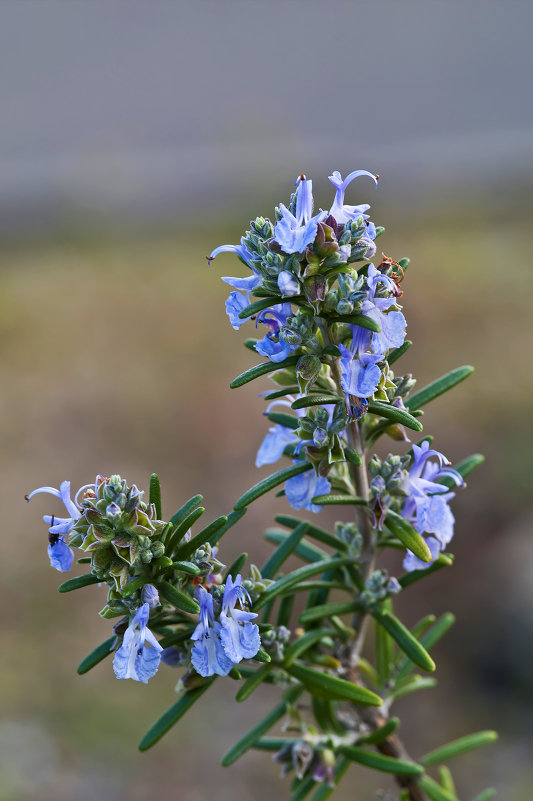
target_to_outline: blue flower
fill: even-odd
[[[377,390],[381,375],[380,369],[376,363],[379,357],[366,353],[362,353],[357,357],[341,343],[338,347],[342,354],[340,362],[341,366],[341,385],[348,398],[353,397],[364,399],[371,398]]]
[[[344,205],[344,199],[345,191],[351,181],[360,176],[365,175],[373,179],[377,187],[378,177],[367,171],[363,170],[352,171],[343,181],[340,172],[334,171],[329,178],[330,182],[336,187],[336,193],[333,204],[329,212],[339,225],[361,216],[365,219],[369,216],[364,214],[370,207],[367,203],[356,206]],[[370,236],[371,239],[375,238]]]
[[[238,291],[231,292],[226,302],[226,310],[233,328],[236,330],[247,321],[240,319],[238,315],[250,302],[249,298],[251,291],[261,284],[262,280],[253,263],[253,256],[241,240],[241,245],[222,245],[215,249],[207,258],[209,264],[219,254],[223,252],[231,252],[237,254],[242,261],[251,269],[253,274],[245,278],[235,277],[222,277],[222,280],[236,290],[244,291],[246,295],[241,295]]]
[[[311,503],[312,498],[318,495],[329,494],[331,487],[330,482],[324,477],[317,476],[314,470],[310,470],[293,477],[286,481],[285,486],[286,497],[290,505],[297,510],[304,508],[314,513],[319,513],[323,507]]]
[[[255,349],[259,354],[267,357],[273,362],[277,363],[285,360],[299,345],[291,345],[280,338],[279,334],[282,327],[292,315],[292,309],[290,303],[278,304],[266,310],[259,315],[257,322],[261,322],[269,329],[266,335],[255,344]]]
[[[76,502],[81,490],[75,495],[75,502],[70,499],[70,481],[63,481],[58,489],[51,487],[41,487],[33,491],[25,497],[28,502],[37,493],[47,493],[53,495],[61,500],[65,506],[69,517],[61,518],[47,515],[43,516],[43,520],[49,527],[49,537],[48,554],[51,566],[61,572],[68,572],[71,568],[74,557],[72,549],[68,546],[66,538],[75,523],[80,517],[80,511]],[[87,488],[82,486],[82,490]]]
[[[258,467],[276,462],[283,454],[285,446],[298,443],[299,438],[293,429],[277,424],[270,428],[263,441],[258,451],[255,464]]]
[[[129,678],[146,684],[156,673],[160,663],[162,648],[152,632],[147,627],[150,611],[149,603],[144,603],[136,612],[124,635],[122,644],[115,654],[113,662],[113,668],[117,679],[125,679]]]
[[[419,446],[413,445],[414,459],[410,469],[405,490],[407,494],[402,514],[416,529],[420,534],[427,535],[426,541],[431,551],[434,560],[452,539],[454,531],[454,517],[448,503],[456,495],[442,484],[437,482],[440,477],[446,476],[451,477],[457,486],[461,486],[465,483],[459,473],[448,466],[449,462],[443,454],[430,448],[429,442],[425,441]],[[403,567],[407,570],[427,568],[431,563],[424,563],[408,552]],[[429,461],[433,457],[437,462]]]
[[[249,294],[243,295],[239,292],[233,290],[228,297],[225,304],[226,312],[230,320],[230,322],[234,330],[238,330],[241,326],[249,320],[238,317],[240,313],[249,305]]]
[[[296,277],[291,272],[284,270],[279,273],[277,281],[279,289],[283,297],[291,297],[299,294],[300,286]]]
[[[200,606],[200,617],[199,622],[191,637],[194,643],[191,653],[191,661],[196,672],[205,677],[217,674],[223,676],[227,675],[234,664],[226,654],[220,638],[221,626],[220,622],[214,620],[213,598],[210,593],[200,586],[197,591],[197,596]]]
[[[274,239],[286,254],[303,253],[306,249],[316,238],[318,223],[323,221],[327,216],[327,212],[322,211],[312,217],[313,204],[312,189],[312,181],[307,179],[302,175],[297,181],[295,214],[293,214],[281,203],[279,207],[282,217],[276,224],[274,230]]]
[[[226,577],[220,620],[221,627],[220,636],[224,650],[228,658],[235,664],[239,663],[242,659],[250,659],[256,655],[261,644],[258,626],[250,621],[256,618],[257,614],[244,611],[243,607],[248,599],[251,606],[251,599],[242,584],[242,578],[239,573],[234,582],[231,576]],[[242,608],[236,609],[237,603]]]
[[[368,294],[361,307],[361,313],[377,322],[381,329],[380,333],[374,333],[359,326],[350,326],[353,333],[352,349],[360,353],[370,348],[374,354],[384,357],[387,350],[399,347],[403,344],[405,337],[406,320],[402,312],[397,310],[390,311],[391,306],[395,306],[398,289],[392,278],[380,272],[374,265],[370,264],[368,268],[367,280]],[[385,297],[375,297],[381,283],[392,294]]]

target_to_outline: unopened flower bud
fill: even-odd
[[[141,599],[143,604],[147,602],[151,609],[155,608],[160,605],[160,601],[158,592],[154,585],[150,584],[147,584],[143,586],[141,593]]]

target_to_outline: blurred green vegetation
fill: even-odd
[[[219,768],[219,758],[269,702],[271,690],[265,688],[244,705],[234,705],[231,681],[221,682],[154,751],[139,756],[135,746],[148,725],[172,700],[177,673],[164,665],[149,686],[116,681],[108,661],[80,679],[74,670],[83,656],[108,635],[109,624],[96,616],[104,601],[96,586],[65,597],[55,592],[61,577],[47,566],[46,531],[39,515],[56,511],[50,498],[35,499],[27,508],[22,496],[37,486],[69,479],[76,488],[98,473],[119,473],[146,489],[153,470],[160,473],[165,514],[170,515],[191,494],[203,492],[211,518],[226,511],[255,477],[254,454],[267,428],[256,386],[230,391],[229,380],[256,361],[228,323],[223,306],[227,291],[218,276],[243,273],[244,267],[230,256],[221,256],[208,269],[204,253],[222,242],[237,242],[243,227],[219,225],[217,230],[178,229],[176,233],[137,231],[65,231],[45,241],[12,242],[0,251],[0,426],[4,517],[7,522],[2,540],[3,656],[0,672],[4,708],[0,722],[0,801],[101,798],[134,801],[161,795],[191,801],[285,797],[288,788],[278,784],[278,768],[263,754],[250,754],[229,771]],[[416,343],[400,365],[424,383],[458,365],[471,362],[477,369],[473,377],[427,409],[423,422],[439,448],[456,461],[476,450],[487,454],[487,462],[455,501],[457,565],[407,594],[402,613],[413,621],[429,611],[455,611],[459,623],[437,650],[440,685],[435,692],[400,702],[403,735],[414,755],[476,728],[498,728],[503,736],[498,746],[456,762],[465,799],[487,784],[498,785],[506,801],[522,801],[533,777],[528,751],[532,725],[524,698],[531,699],[532,624],[523,618],[533,594],[533,545],[527,529],[533,381],[528,356],[531,334],[530,206],[496,210],[479,199],[462,209],[436,204],[396,226],[394,210],[374,216],[389,225],[378,245],[392,258],[412,257],[403,286],[409,337]],[[228,563],[243,549],[259,564],[269,550],[260,535],[284,501],[260,500],[224,542],[223,559]],[[338,798],[371,798],[372,778],[354,768]]]

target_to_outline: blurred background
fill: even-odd
[[[145,488],[152,470],[160,472],[167,516],[193,493],[204,493],[210,518],[225,512],[256,477],[252,460],[267,427],[257,385],[230,392],[229,380],[255,361],[225,317],[222,275],[243,274],[236,259],[223,255],[208,270],[204,256],[220,243],[237,242],[251,218],[288,199],[296,175],[303,171],[314,178],[317,204],[327,208],[333,195],[326,175],[361,168],[381,173],[379,191],[363,178],[350,187],[348,203],[371,202],[373,219],[388,228],[378,244],[391,257],[411,256],[403,300],[414,345],[401,365],[424,383],[464,362],[477,365],[475,376],[428,408],[424,420],[438,447],[456,461],[477,450],[488,459],[455,500],[457,566],[406,592],[400,612],[411,623],[429,612],[455,611],[458,623],[437,648],[439,688],[400,702],[403,738],[415,756],[474,729],[498,728],[501,742],[453,764],[464,801],[491,783],[507,801],[528,799],[533,775],[531,761],[533,546],[530,534],[531,416],[530,322],[533,150],[531,88],[533,4],[524,2],[354,2],[305,0],[158,2],[3,1],[0,5],[0,327],[2,504],[7,519],[2,542],[0,792],[1,801],[140,800],[160,796],[191,801],[287,798],[290,792],[267,755],[250,753],[229,771],[218,766],[223,752],[267,710],[273,696],[267,687],[243,706],[233,703],[233,686],[220,682],[154,750],[140,756],[135,746],[147,727],[172,702],[177,673],[164,665],[149,686],[115,681],[109,660],[81,679],[74,671],[81,658],[108,635],[110,624],[96,616],[104,597],[94,586],[68,596],[57,595],[60,576],[48,567],[46,530],[39,515],[61,511],[44,495],[25,506],[24,493],[69,478],[75,488],[99,474],[117,473]],[[261,533],[285,502],[268,499],[257,502],[224,542],[225,562],[246,549],[259,564],[269,551]],[[354,766],[337,797],[373,799],[374,778]]]

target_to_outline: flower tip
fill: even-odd
[[[28,493],[27,492],[24,496],[24,500],[25,498],[26,502],[29,502],[30,500],[30,498]]]

